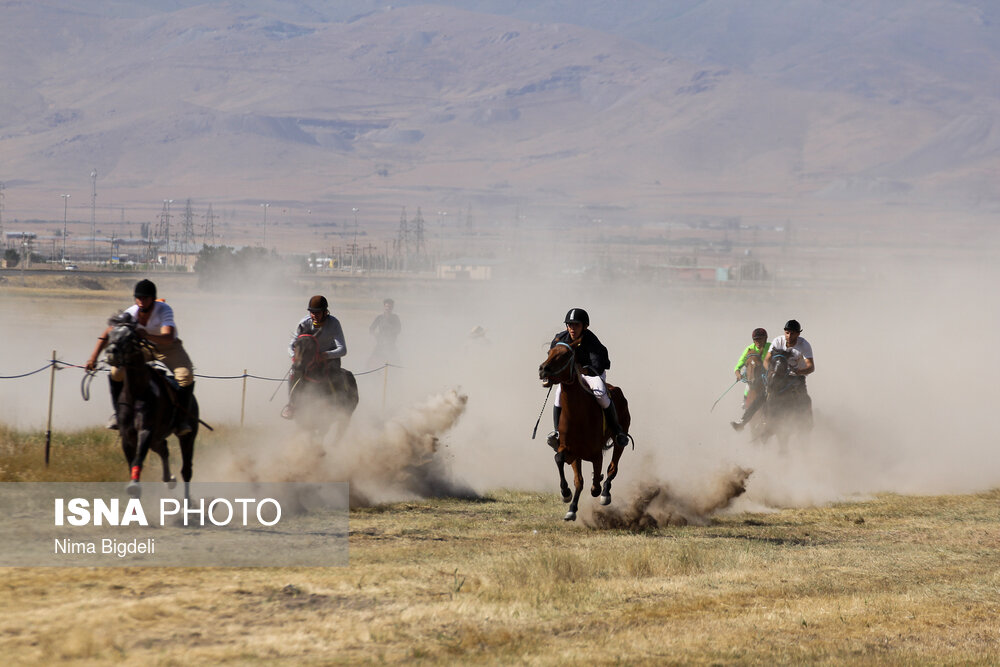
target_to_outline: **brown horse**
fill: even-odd
[[[338,421],[337,436],[338,440],[346,429],[353,413],[360,401],[357,382],[352,372],[339,368],[339,359],[335,364],[326,358],[313,335],[303,334],[298,336],[293,345],[293,355],[290,400],[295,409],[294,413],[296,422],[310,432],[315,439],[322,440],[334,422]]]
[[[749,353],[745,361],[746,377],[748,389],[744,399],[744,420],[749,422],[763,405],[766,399],[765,380],[765,371],[761,355],[756,353]],[[753,440],[759,440],[762,434],[764,418],[762,414],[758,419],[752,421],[750,425]]]
[[[583,379],[580,367],[576,362],[573,349],[567,343],[558,343],[549,350],[547,358],[539,367],[539,378],[546,387],[558,382],[561,386],[561,412],[559,422],[559,448],[555,456],[560,479],[562,500],[571,504],[563,520],[570,521],[575,520],[583,484],[581,461],[591,462],[594,470],[591,494],[594,498],[600,495],[600,504],[605,505],[611,504],[611,483],[619,471],[617,465],[625,446],[615,445],[602,489],[602,476],[603,454],[609,440],[613,441],[613,435],[604,422],[602,410],[592,391]],[[630,415],[627,402],[620,388],[607,385],[608,394],[615,406],[620,426],[627,434],[630,424]],[[563,469],[564,463],[570,463],[574,473],[575,491],[571,494]]]

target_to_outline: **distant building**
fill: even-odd
[[[495,259],[459,258],[442,261],[436,264],[436,274],[439,279],[467,280],[492,280],[494,268],[497,263]]]

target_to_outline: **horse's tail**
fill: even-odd
[[[359,401],[359,393],[358,384],[355,376],[350,370],[343,369],[344,382],[348,398],[348,402],[356,406]]]
[[[624,432],[628,433],[631,421],[631,417],[628,405],[628,401],[620,387],[615,385],[606,384],[609,397],[614,404],[619,424],[622,428]]]

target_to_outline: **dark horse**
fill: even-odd
[[[172,489],[176,481],[170,472],[166,438],[175,432],[180,411],[184,410],[192,428],[191,432],[179,437],[182,462],[181,473],[185,487],[185,497],[189,497],[194,445],[198,430],[198,405],[192,394],[189,406],[183,407],[176,404],[177,387],[164,371],[147,362],[147,355],[154,344],[138,336],[135,323],[128,315],[119,315],[108,321],[112,327],[105,352],[107,363],[123,372],[122,388],[116,402],[116,412],[123,452],[131,470],[131,480],[127,488],[128,494],[135,498],[141,496],[140,477],[145,458],[150,450],[161,456],[164,480]]]
[[[788,352],[781,350],[776,350],[772,348],[770,354],[770,363],[767,371],[765,411],[764,416],[765,423],[759,437],[765,441],[775,435],[783,450],[792,435],[808,432],[812,426],[812,416],[811,399],[807,394],[804,377],[789,374]]]
[[[615,445],[602,490],[602,476],[603,453],[613,435],[604,422],[603,412],[591,389],[584,381],[572,348],[564,343],[558,343],[550,350],[546,359],[539,367],[539,376],[545,387],[558,382],[561,386],[561,412],[559,422],[559,448],[555,456],[560,479],[560,487],[563,501],[571,504],[564,520],[575,521],[583,483],[581,461],[593,463],[594,471],[591,494],[594,498],[600,495],[600,504],[605,505],[611,504],[611,483],[619,471],[617,465],[625,446]],[[607,384],[608,395],[614,402],[620,426],[627,434],[630,424],[630,415],[627,402],[620,388]],[[575,492],[571,494],[563,469],[564,463],[569,463],[574,471]]]
[[[313,335],[303,334],[298,336],[293,344],[292,383],[289,400],[293,407],[296,422],[307,430],[317,439],[322,439],[329,430],[334,421],[338,421],[337,436],[338,440],[347,427],[351,417],[359,402],[359,395],[357,382],[352,372],[335,366],[326,358]]]

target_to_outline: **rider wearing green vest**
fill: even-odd
[[[766,357],[771,345],[766,338],[768,338],[766,330],[762,328],[755,328],[752,333],[752,343],[745,348],[738,361],[734,369],[737,381],[744,379],[744,368],[746,364],[747,358],[750,354],[758,354],[762,360]],[[734,429],[740,430],[755,412],[759,406],[756,404],[749,406],[745,404],[747,394],[749,390],[749,385],[744,389],[744,413],[738,422],[732,422]]]

